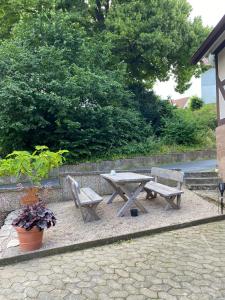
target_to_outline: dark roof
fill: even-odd
[[[225,29],[225,14],[223,17],[215,27],[200,47],[195,53],[192,58],[191,61],[192,64],[196,64],[204,55],[213,44],[219,37],[223,32]]]

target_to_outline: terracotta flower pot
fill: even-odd
[[[36,203],[40,200],[39,199],[38,195],[39,189],[38,187],[34,187],[26,189],[27,193],[22,197],[20,201],[22,205],[31,205]]]
[[[37,227],[35,227],[28,231],[23,228],[19,227],[15,227],[16,231],[17,231],[20,244],[20,249],[23,251],[31,251],[39,249],[42,245],[43,235],[43,230],[40,231]]]

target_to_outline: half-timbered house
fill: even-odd
[[[212,31],[207,38],[193,56],[192,59],[192,63],[195,64],[204,59],[207,58],[210,63],[215,66],[216,70],[216,82],[217,104],[217,110],[218,126],[216,130],[217,148],[217,155],[220,175],[225,182],[225,14],[220,21]]]

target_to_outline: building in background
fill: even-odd
[[[174,100],[175,99],[169,99],[169,101],[172,105],[182,109],[188,108],[188,107],[190,103],[190,97],[186,97],[178,99]]]
[[[200,47],[192,57],[192,63],[195,64],[204,59],[207,58],[211,65],[215,65],[216,69],[216,98],[217,108],[218,126],[216,130],[217,151],[217,155],[219,166],[219,173],[224,182],[225,180],[225,14],[223,17]]]
[[[205,72],[201,75],[201,97],[204,102],[204,103],[208,104],[209,103],[216,103],[216,77],[215,68],[211,68]]]

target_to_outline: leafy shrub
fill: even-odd
[[[201,109],[195,111],[191,111],[190,109],[181,110],[183,109],[178,109],[174,111],[174,117],[171,119],[167,119],[165,127],[162,132],[162,138],[165,143],[181,145],[201,145],[207,147],[211,147],[215,145],[215,138],[216,116],[216,108],[215,104],[204,105]]]
[[[204,103],[204,101],[200,98],[196,96],[192,96],[194,97],[191,97],[190,102],[190,108],[192,111],[197,110],[203,107]]]
[[[56,223],[56,219],[53,212],[49,209],[48,209],[40,202],[41,203],[31,205],[29,206],[25,206],[22,210],[21,214],[14,220],[13,219],[12,225],[26,229],[28,231],[32,229],[33,227],[37,227],[40,231],[51,227],[53,225],[54,227]]]
[[[146,121],[146,122],[151,123],[154,132],[157,136],[161,134],[161,128],[163,128],[165,124],[165,118],[168,119],[173,117],[173,113],[175,108],[168,102],[170,101],[164,101],[159,98],[153,91],[146,90],[142,85],[138,84],[132,86],[132,90],[135,96],[135,99],[138,110],[139,110]]]
[[[165,121],[165,126],[162,132],[164,141],[169,144],[187,145],[191,145],[199,143],[198,142],[199,126],[194,118],[188,118],[188,113],[187,115],[183,114],[183,118],[182,116],[178,111],[174,117],[174,118]]]
[[[53,168],[58,167],[63,164],[64,160],[63,154],[67,153],[67,150],[60,150],[56,152],[50,151],[47,146],[36,146],[35,150],[32,154],[27,151],[13,151],[11,154],[7,155],[5,159],[0,159],[0,176],[15,176],[19,179],[21,176],[25,175],[29,179],[32,184],[39,184],[42,179],[47,177],[49,173]]]
[[[137,155],[144,155],[153,154],[158,151],[159,153],[161,145],[162,144],[160,140],[158,140],[153,137],[150,137],[146,139],[139,142],[133,142],[129,143],[126,145],[119,148],[116,148],[106,153],[107,156],[112,157],[127,157]]]
[[[145,122],[137,112],[133,110],[109,106],[103,107],[97,106],[99,107],[91,108],[86,107],[78,111],[76,115],[76,122],[80,125],[76,128],[70,127],[70,123],[64,124],[63,138],[59,142],[59,147],[65,147],[69,149],[72,149],[74,157],[81,158],[89,158],[92,156],[99,156],[104,155],[108,152],[116,151],[116,149],[124,146],[132,142],[140,142],[153,134],[151,126]]]
[[[194,117],[198,123],[200,127],[204,130],[205,130],[208,128],[214,131],[216,129],[217,123],[217,117],[216,104],[206,104],[200,109],[193,112]]]

